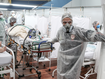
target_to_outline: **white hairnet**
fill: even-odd
[[[0,14],[3,14],[2,10],[1,12],[0,10]]]
[[[92,23],[93,27],[99,22],[97,21],[95,21]]]
[[[15,11],[11,11],[10,13],[10,17],[12,14],[15,14]]]
[[[66,13],[62,15],[62,20],[65,18],[70,18],[72,21],[72,15],[70,13]]]
[[[15,22],[16,22],[16,18],[12,17],[11,19],[10,17],[10,23]]]

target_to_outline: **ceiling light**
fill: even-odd
[[[0,8],[0,10],[9,10],[6,8]]]
[[[11,4],[12,6],[16,6],[27,7],[35,7],[36,8],[38,6],[30,5],[25,5],[15,4]]]
[[[38,6],[30,5],[26,5],[14,4],[4,3],[0,3],[0,5],[4,5],[13,6],[25,7],[32,7],[36,8]]]
[[[0,5],[9,5],[11,4],[5,3],[0,3]]]

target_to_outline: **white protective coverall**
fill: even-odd
[[[57,79],[79,79],[81,69],[82,63],[83,65],[84,56],[86,45],[87,44],[83,42],[87,42],[100,41],[105,41],[105,36],[100,33],[96,32],[97,31],[88,30],[81,28],[77,27],[73,27],[70,33],[66,33],[64,29],[64,26],[60,28],[56,36],[57,37],[53,39],[52,42],[53,43],[58,42],[60,43],[60,47],[58,52],[57,65]]]

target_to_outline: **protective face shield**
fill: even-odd
[[[71,25],[68,23],[66,23],[63,27],[65,28],[65,32],[68,33],[70,33],[72,29],[72,25]]]

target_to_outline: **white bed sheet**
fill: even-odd
[[[84,59],[93,59],[96,48],[96,45],[92,44],[87,44],[87,47],[85,53]]]
[[[83,58],[88,59],[93,59],[94,53],[95,52],[91,52],[87,51],[89,52],[86,51],[85,53],[85,57]]]
[[[12,54],[11,56],[8,52],[4,51],[6,52],[0,53],[0,66],[7,64],[9,64],[10,63],[12,59]]]

